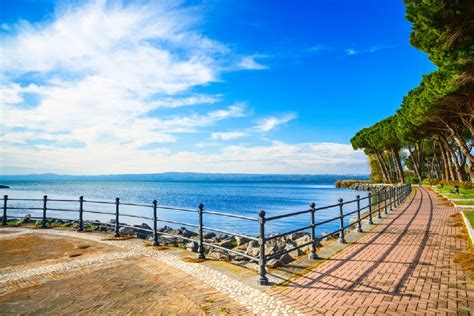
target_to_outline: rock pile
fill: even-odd
[[[349,188],[353,190],[368,191],[379,190],[385,186],[378,184],[374,184],[359,182],[351,185]]]
[[[258,241],[248,238],[223,234],[216,234],[212,232],[206,232],[203,237],[204,241],[209,245],[204,245],[205,254],[206,258],[225,261],[255,269],[259,268],[257,263],[242,255],[246,255],[259,258],[260,252],[260,246]],[[161,245],[177,247],[193,252],[197,253],[199,236],[197,232],[188,229],[184,227],[174,228],[165,226],[158,229],[159,234],[158,241]],[[309,234],[304,232],[298,232],[285,236],[279,237],[266,241],[265,246],[265,255],[271,255],[289,250],[293,248],[307,243],[311,241]],[[311,250],[311,245],[307,245],[303,247],[284,254],[276,258],[267,261],[267,268],[275,268],[289,263],[302,256],[309,254]],[[119,230],[120,236],[127,236],[134,237],[146,240],[153,240],[152,228],[145,223],[140,225],[126,226],[121,226]],[[84,230],[89,231],[112,233],[114,232],[115,220],[105,223],[98,221],[89,221],[83,223]],[[69,227],[75,229],[79,228],[77,221],[56,219],[48,219],[47,224],[48,227]],[[19,224],[30,223],[42,226],[42,220],[32,220],[30,214],[19,220],[14,221]],[[211,246],[212,244],[223,248],[232,250],[237,253],[230,252]],[[192,240],[186,240],[180,237],[191,239]],[[321,246],[318,241],[317,246]]]

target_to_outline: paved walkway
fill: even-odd
[[[456,210],[437,198],[433,192],[417,188],[405,204],[388,216],[385,220],[352,246],[348,247],[309,273],[287,284],[271,288],[269,292],[282,301],[291,304],[306,314],[410,314],[435,314],[474,315],[474,286],[469,280],[467,272],[453,262],[453,254],[467,249],[465,241],[459,237],[460,230],[450,217]]]
[[[18,228],[0,228],[0,315],[33,314],[133,314],[156,315],[302,315],[297,310],[280,302],[276,298],[251,287],[227,275],[201,264],[188,262],[166,250],[144,247],[143,242],[139,240],[107,240],[103,234],[81,233],[69,230]]]

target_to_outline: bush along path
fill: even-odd
[[[455,221],[457,211],[447,203],[438,199],[435,193],[422,188],[417,188],[403,206],[391,214],[360,240],[301,277],[284,283],[269,290],[270,294],[282,301],[296,306],[306,314],[328,314],[337,313],[352,314],[415,313],[442,314],[451,313],[462,315],[470,315],[474,309],[474,285],[468,271],[455,262],[456,254],[466,253],[467,245],[461,234],[462,225]]]

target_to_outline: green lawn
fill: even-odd
[[[436,190],[441,193],[443,193],[446,197],[456,199],[470,198],[474,198],[474,189],[468,189],[460,188],[459,191],[460,195],[452,193],[453,189],[455,188],[451,185],[447,185],[442,188],[440,186],[436,186]]]
[[[465,211],[463,212],[465,216],[466,216],[470,223],[473,228],[474,226],[474,211]]]
[[[453,202],[457,205],[470,205],[474,206],[474,201],[455,201]]]

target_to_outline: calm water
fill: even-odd
[[[154,199],[158,200],[160,205],[183,207],[196,209],[199,203],[204,203],[206,210],[215,210],[257,218],[258,210],[264,210],[270,216],[307,209],[310,202],[315,202],[317,206],[336,204],[338,199],[353,200],[358,193],[362,198],[367,193],[345,189],[336,189],[333,182],[309,183],[292,182],[288,183],[274,182],[128,182],[70,181],[2,181],[11,189],[0,189],[0,193],[7,194],[11,198],[41,198],[45,195],[52,199],[77,199],[82,194],[85,200],[113,201],[119,196],[122,203],[134,203],[151,204]],[[245,233],[254,235],[258,233],[258,223],[250,222],[206,214],[204,219],[205,225],[235,232]],[[267,233],[290,231],[298,227],[309,225],[309,214],[268,222]],[[182,221],[193,224],[197,223],[197,214],[172,211],[159,210],[158,216],[163,219]],[[152,208],[121,206],[121,212],[137,215],[152,216]],[[316,213],[316,222],[336,216],[340,210],[337,207]],[[114,212],[115,205],[86,204],[84,210],[92,210]],[[48,207],[55,208],[78,209],[78,203],[49,202]],[[30,202],[10,201],[8,205],[19,207],[42,207],[42,202]],[[337,230],[339,223],[335,221],[317,228],[318,234]],[[52,211],[47,215],[75,219],[78,212],[60,213]],[[10,214],[29,214],[40,216],[41,210],[24,209],[10,212]],[[85,214],[84,219],[98,219],[102,221],[109,221],[113,216],[90,214]],[[120,221],[131,224],[150,223],[145,220],[122,217]],[[355,205],[346,206],[348,212],[355,209]],[[367,205],[365,200],[361,205]]]

